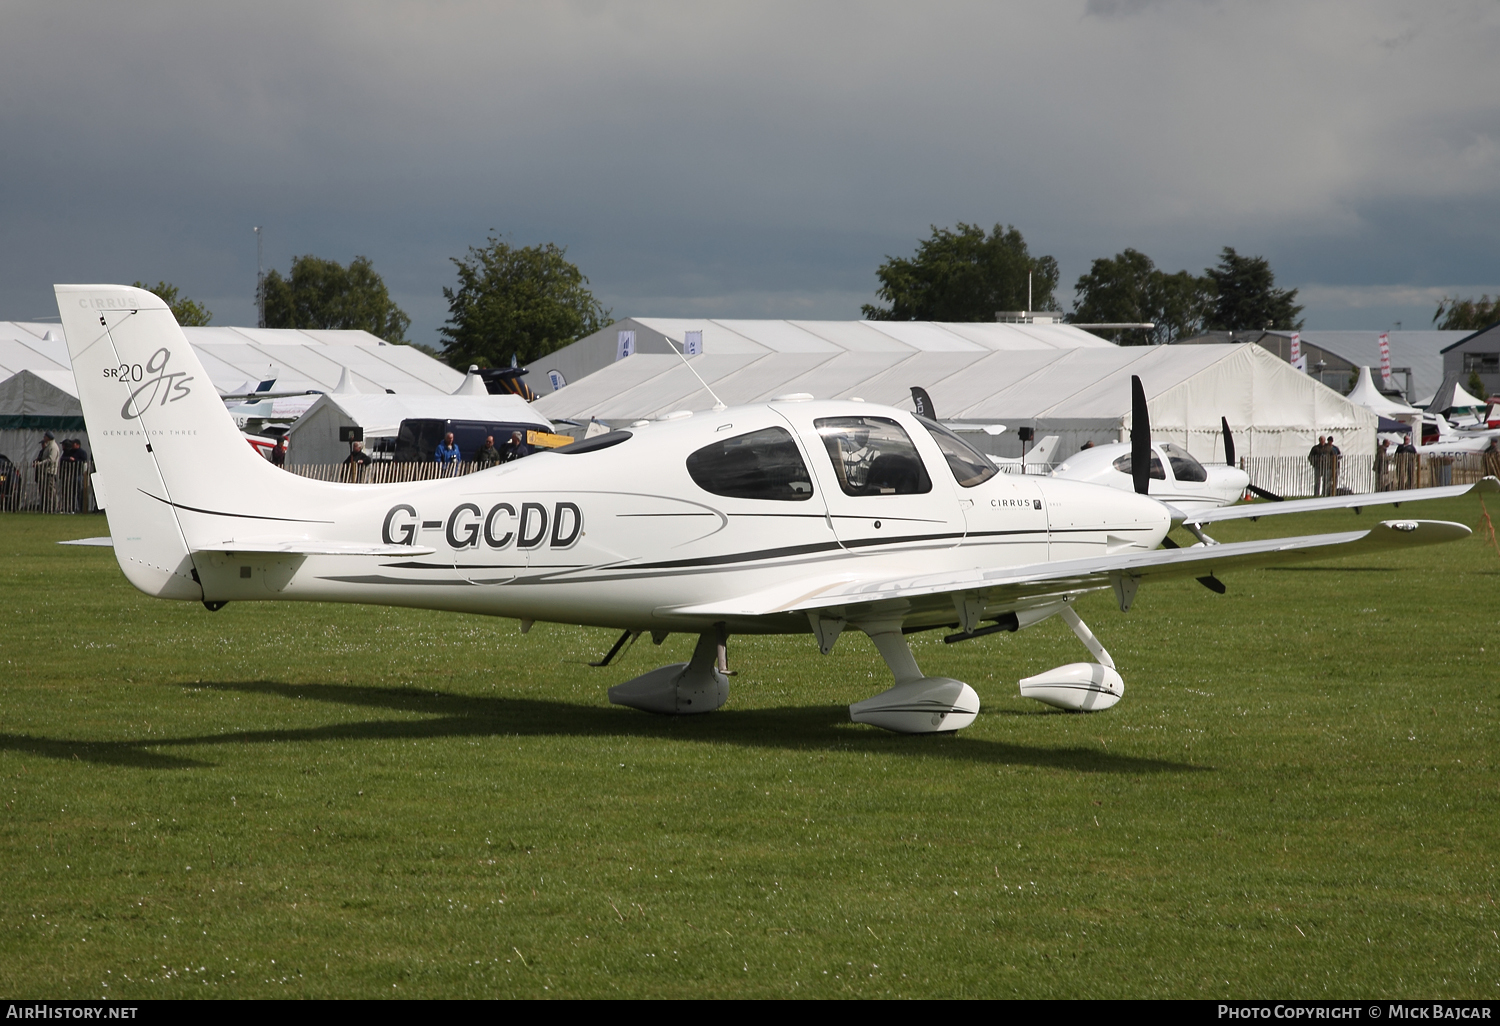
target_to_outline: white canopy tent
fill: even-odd
[[[29,464],[39,451],[44,433],[50,431],[60,443],[65,437],[79,438],[85,450],[91,451],[72,373],[66,369],[21,370],[0,382],[0,452],[18,465]]]
[[[1374,412],[1378,415],[1389,418],[1418,416],[1420,411],[1404,403],[1393,400],[1383,394],[1374,386],[1371,368],[1363,365],[1359,370],[1358,379],[1355,386],[1348,395],[1349,400]]]
[[[531,363],[529,384],[540,395],[554,390],[553,379],[573,383],[629,355],[673,355],[693,340],[704,356],[760,357],[775,354],[827,358],[843,353],[869,357],[883,356],[896,360],[922,353],[980,354],[997,351],[1051,351],[1076,348],[1114,348],[1112,343],[1082,329],[1062,323],[843,321],[651,318],[626,318]]]
[[[728,405],[765,400],[781,394],[809,393],[818,398],[856,398],[912,409],[910,387],[925,387],[944,421],[1035,427],[1037,436],[1060,435],[1060,454],[1075,452],[1086,442],[1124,441],[1131,424],[1130,376],[1142,377],[1155,436],[1178,442],[1202,460],[1223,459],[1220,417],[1227,417],[1235,433],[1238,456],[1305,456],[1320,434],[1334,434],[1346,455],[1373,454],[1377,417],[1253,344],[1121,348],[1107,345],[1021,350],[834,351],[710,354],[689,358],[651,354],[632,355],[538,400],[534,407],[549,418],[585,421],[593,417],[616,426],[678,410],[711,408],[714,401],[693,371]],[[998,455],[1018,455],[1021,447],[1013,429],[998,436],[970,435],[981,447]]]
[[[1463,387],[1457,375],[1451,375],[1444,380],[1435,393],[1424,402],[1420,402],[1429,412],[1440,413],[1455,409],[1484,409],[1488,406],[1487,402],[1472,395]]]

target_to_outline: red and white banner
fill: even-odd
[[[1380,365],[1383,387],[1390,388],[1391,365],[1388,333],[1382,332],[1379,337],[1380,351]]]
[[[1293,332],[1290,337],[1290,352],[1289,363],[1297,364],[1301,357],[1300,332]]]

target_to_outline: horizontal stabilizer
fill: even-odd
[[[253,554],[391,557],[409,557],[430,555],[437,551],[431,547],[396,545],[372,545],[368,544],[299,540],[278,541],[270,540],[239,540],[202,548],[193,551],[230,554]]]

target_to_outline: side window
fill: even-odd
[[[927,429],[939,447],[958,484],[966,488],[973,487],[996,475],[998,471],[993,462],[966,443],[955,434],[928,418],[918,416],[917,420]]]
[[[698,486],[713,494],[736,498],[784,501],[799,501],[809,499],[813,493],[811,478],[795,442],[789,432],[779,427],[773,427],[713,442],[693,453],[686,460],[687,471]]]
[[[1180,482],[1207,482],[1207,473],[1204,467],[1184,449],[1172,443],[1162,443],[1162,448],[1171,466],[1174,477]]]
[[[921,494],[931,491],[932,485],[924,465],[909,437],[894,420],[875,417],[843,417],[815,419],[815,427],[825,446],[842,489],[847,495]]]
[[[1165,480],[1165,471],[1159,458],[1154,450],[1151,450],[1149,478],[1156,480]],[[1132,475],[1132,457],[1128,453],[1113,462],[1114,469],[1127,475]]]

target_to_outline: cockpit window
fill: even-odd
[[[942,452],[959,485],[966,488],[974,487],[999,473],[993,462],[966,443],[954,433],[928,418],[917,416],[917,420],[930,433]]]
[[[1179,482],[1207,482],[1207,473],[1204,467],[1184,449],[1172,443],[1162,443],[1161,448],[1166,455],[1174,476]]]
[[[1149,478],[1156,480],[1166,480],[1165,471],[1161,462],[1155,451],[1151,450]],[[1127,453],[1113,462],[1114,468],[1124,474],[1132,475],[1133,466],[1131,454]]]
[[[698,486],[713,494],[736,498],[782,501],[801,501],[812,497],[813,489],[810,474],[790,433],[783,428],[773,427],[717,441],[691,454],[686,462],[688,472]]]
[[[847,495],[862,496],[897,494],[923,494],[931,491],[931,480],[910,438],[894,420],[874,417],[841,417],[816,419],[815,428],[823,441],[842,489]]]

